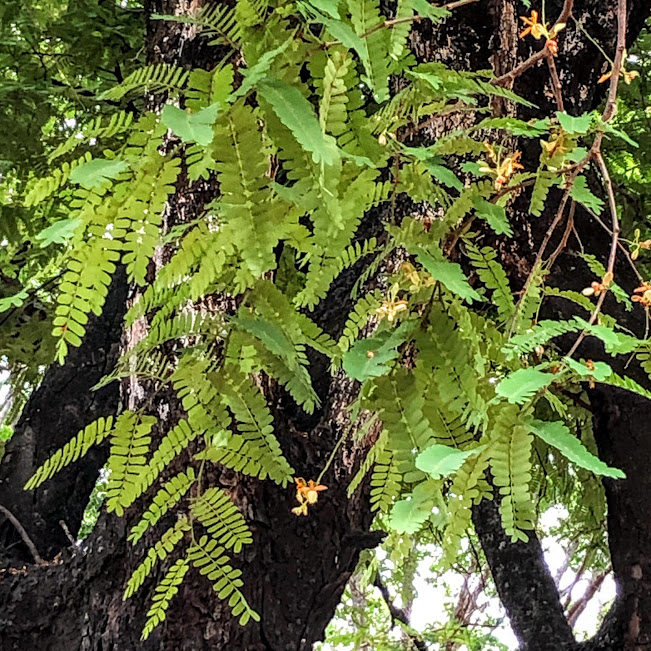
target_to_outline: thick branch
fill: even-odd
[[[556,586],[544,559],[542,548],[537,537],[532,532],[527,542],[512,543],[503,530],[497,504],[493,501],[485,500],[473,508],[473,521],[493,576],[498,593],[510,619],[511,625],[524,651],[560,651],[574,649],[575,642],[572,632],[563,612]]]
[[[111,286],[102,315],[89,320],[86,337],[81,348],[72,348],[65,366],[54,365],[48,370],[41,384],[28,401],[0,465],[0,504],[18,518],[39,554],[46,559],[51,559],[70,543],[59,523],[62,519],[71,531],[77,532],[100,468],[105,460],[105,452],[95,449],[72,467],[66,468],[42,488],[30,493],[22,488],[40,464],[81,429],[100,416],[115,413],[119,398],[117,382],[95,392],[91,389],[111,368],[117,359],[120,340],[122,319],[126,305],[126,280],[124,272],[118,272]],[[28,550],[14,525],[0,516],[0,552],[4,547],[18,563],[33,561],[33,552]]]

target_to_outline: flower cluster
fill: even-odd
[[[612,272],[607,272],[604,276],[600,282],[594,281],[592,282],[590,287],[584,288],[581,293],[586,296],[595,296],[597,297],[601,294],[607,292],[610,286],[613,281],[614,277]]]
[[[389,291],[387,298],[382,303],[380,307],[376,309],[376,314],[382,319],[386,317],[391,324],[400,312],[407,310],[408,306],[408,301],[403,299],[398,299],[397,296],[399,289],[398,284],[394,284]]]
[[[635,70],[631,71],[627,71],[624,65],[624,61],[626,61],[627,57],[626,51],[624,51],[623,56],[620,72],[620,74],[623,78],[626,84],[630,85],[635,78],[639,77],[639,72]],[[606,81],[612,77],[613,70],[611,67],[611,70],[604,74],[599,78],[598,83],[602,83]]]
[[[487,151],[488,160],[487,164],[480,167],[479,171],[495,177],[495,187],[497,191],[501,190],[503,186],[507,184],[510,178],[515,174],[516,170],[524,168],[519,162],[521,154],[519,151],[514,152],[502,159],[495,151],[494,147],[485,141],[484,145]]]
[[[523,38],[530,34],[537,39],[546,38],[546,46],[550,53],[555,57],[558,53],[558,46],[557,37],[561,30],[565,27],[565,23],[557,23],[550,29],[543,23],[539,22],[538,17],[538,12],[532,9],[530,17],[520,17],[526,26],[519,36]]]
[[[641,249],[648,250],[651,248],[651,239],[640,241],[641,234],[639,229],[636,229],[634,235],[635,238],[632,244],[631,249],[631,260],[635,261],[639,256]]]

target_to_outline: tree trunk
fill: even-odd
[[[141,598],[122,602],[122,591],[130,572],[142,558],[143,544],[134,549],[126,540],[127,522],[104,513],[88,541],[80,547],[69,547],[58,520],[75,530],[103,458],[101,452],[56,477],[35,495],[20,493],[25,480],[49,452],[97,416],[117,409],[115,389],[95,394],[89,390],[110,365],[120,340],[119,325],[126,298],[126,284],[117,280],[114,303],[89,330],[87,347],[73,353],[65,367],[51,369],[28,405],[0,469],[0,503],[15,513],[42,556],[53,562],[36,566],[13,527],[5,522],[0,532],[8,567],[0,576],[0,647],[4,650],[74,650],[186,649],[307,650],[321,638],[362,549],[377,545],[381,535],[369,531],[372,518],[364,485],[349,501],[345,489],[365,450],[346,438],[324,480],[329,490],[308,518],[296,518],[291,512],[293,491],[224,471],[209,479],[229,491],[253,528],[254,542],[241,555],[245,596],[262,618],[241,628],[199,574],[189,574],[171,606],[167,619],[144,644],[139,639],[151,586]],[[605,388],[596,393],[595,431],[605,461],[626,470],[628,480],[607,485],[610,544],[620,597],[614,611],[589,649],[644,649],[649,645],[651,548],[648,511],[651,498],[647,476],[651,451],[647,403]],[[499,591],[524,649],[576,648],[536,539],[515,546],[505,540],[491,503],[477,509],[474,519]],[[497,71],[506,73],[519,58],[529,55],[527,44],[516,39],[519,3],[508,0],[489,0],[481,11],[472,5],[462,7],[435,33],[424,20],[412,34],[412,47],[418,58],[454,61],[463,68],[487,68],[490,56]],[[330,378],[324,363],[313,363],[314,383],[324,405],[311,418],[299,413],[285,395],[268,387],[268,397],[273,400],[277,438],[298,475],[314,477],[348,427],[344,407],[357,388],[340,377]],[[558,62],[568,111],[574,114],[593,107],[598,100],[596,81],[601,72],[602,55],[570,25]],[[516,240],[496,243],[515,285],[521,284],[553,215],[546,214],[533,224],[523,218],[524,197],[514,202]],[[156,22],[147,35],[150,59],[210,66],[216,57],[194,42],[192,28]],[[573,15],[612,52],[615,36],[614,0],[576,1]],[[546,67],[538,66],[518,79],[514,89],[541,108],[520,110],[523,117],[546,115],[552,110]],[[350,278],[344,278],[327,299],[318,320],[331,334],[340,329]],[[558,258],[558,275],[588,286],[590,280],[575,273],[571,254]],[[645,1],[631,2],[631,39],[650,12]],[[161,14],[189,8],[170,0],[148,8]],[[378,228],[380,214],[369,215],[362,227],[369,234]],[[562,2],[547,2],[547,17],[560,13]],[[432,138],[433,132],[406,135],[407,138]],[[524,160],[538,158],[534,150],[522,152]],[[576,217],[595,230],[587,215]],[[498,111],[513,111],[512,106],[495,105]]]

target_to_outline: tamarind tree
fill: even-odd
[[[437,634],[411,628],[407,609],[396,606],[369,552],[384,542],[402,582],[413,580],[412,555],[419,545],[435,546],[443,569],[464,563],[477,542],[471,570],[494,586],[522,649],[642,649],[651,644],[650,418],[651,410],[649,227],[646,221],[648,51],[627,55],[651,11],[643,0],[461,0],[437,5],[424,0],[238,0],[233,2],[51,0],[3,9],[3,130],[7,135],[1,182],[0,354],[4,367],[4,453],[0,462],[0,642],[3,649],[311,649],[324,633],[360,560],[404,632],[398,648],[459,648],[453,627]],[[585,555],[583,567],[614,574],[618,594],[595,637],[579,642],[572,630],[578,611],[563,600],[542,554],[540,514],[556,504],[569,514],[558,539]],[[75,541],[90,499],[100,516],[82,542]],[[473,648],[491,648],[495,640],[475,635]]]

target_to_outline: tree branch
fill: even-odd
[[[484,500],[473,508],[473,522],[489,565],[499,595],[509,617],[514,632],[525,651],[559,651],[573,649],[575,642],[571,628],[563,612],[557,588],[544,559],[542,548],[535,533],[530,533],[528,542],[513,543],[503,529],[496,501]]]
[[[16,517],[7,509],[4,506],[0,505],[0,513],[4,514],[20,534],[21,538],[29,550],[37,564],[42,565],[46,563],[40,556],[37,549],[22,525]]]
[[[398,621],[411,629],[411,625],[408,617],[404,610],[396,606],[392,599],[388,589],[380,577],[379,573],[377,573],[374,582],[375,587],[377,587],[388,608],[393,621]],[[418,651],[427,651],[427,647],[421,639],[414,635],[410,634],[410,639]]]

